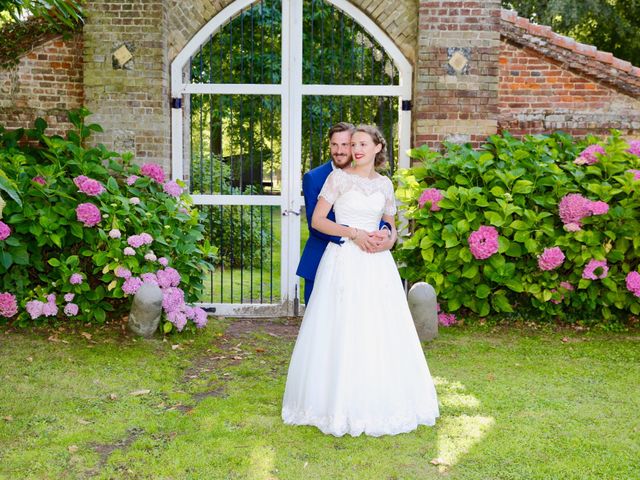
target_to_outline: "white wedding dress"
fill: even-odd
[[[291,425],[314,425],[326,434],[358,436],[363,433],[370,436],[391,435],[411,431],[419,425],[433,425],[439,414],[436,391],[415,329],[399,274],[390,251],[367,254],[351,241],[346,240],[342,245],[330,243],[324,253],[317,272],[314,288],[305,313],[290,363],[283,402],[282,415],[284,422]],[[319,196],[333,204],[337,222],[368,231],[377,230],[382,214],[394,215],[396,211],[393,187],[389,179],[381,176],[371,180],[335,169],[329,176]]]

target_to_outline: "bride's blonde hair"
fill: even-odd
[[[374,165],[376,168],[382,166],[387,160],[387,143],[382,133],[378,127],[374,125],[366,124],[361,124],[356,127],[353,133],[362,132],[368,134],[372,139],[375,145],[381,144],[382,146],[381,150],[377,153],[374,161]]]

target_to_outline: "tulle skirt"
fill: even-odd
[[[366,434],[371,436],[390,435],[411,431],[419,425],[433,425],[439,414],[436,391],[416,332],[396,265],[389,251],[372,254],[361,251],[354,243],[346,242],[341,245],[329,244],[318,269],[313,292],[307,306],[290,364],[283,402],[282,415],[284,422],[291,425],[313,425],[325,433],[337,436]]]

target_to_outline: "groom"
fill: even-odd
[[[318,196],[328,176],[334,169],[347,167],[351,160],[351,136],[355,129],[354,125],[344,122],[339,122],[331,127],[328,134],[330,143],[330,154],[332,160],[306,173],[303,177],[303,193],[305,201],[306,213],[309,231],[309,236],[301,257],[296,274],[305,279],[304,301],[307,305],[313,289],[316,272],[322,256],[329,242],[340,244],[343,242],[340,237],[332,236],[319,232],[311,227],[311,220],[318,200]],[[355,242],[363,251],[374,252],[390,249],[393,245],[390,227],[386,222],[380,222],[381,231],[374,232],[367,237],[358,238]],[[327,218],[335,222],[335,214],[332,208]]]

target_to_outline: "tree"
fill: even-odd
[[[640,65],[640,0],[520,0],[502,1],[503,6],[517,11],[519,15],[539,24],[549,25],[558,33],[569,36],[580,42],[593,45],[603,51],[611,52],[617,57],[629,61],[635,65]]]
[[[5,13],[4,20],[19,22],[24,20],[30,14],[37,18],[42,18],[55,29],[73,28],[83,21],[82,10],[81,5],[84,0],[0,0],[0,12]]]

